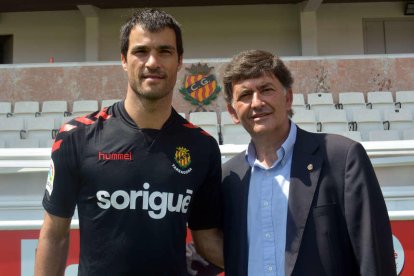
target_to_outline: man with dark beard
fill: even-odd
[[[80,252],[79,275],[187,275],[185,238],[187,225],[197,233],[213,231],[208,223],[216,219],[214,215],[217,211],[217,191],[221,178],[221,162],[219,149],[215,139],[180,116],[172,107],[173,90],[178,72],[182,65],[183,51],[181,32],[179,25],[172,16],[159,10],[145,9],[134,14],[121,29],[121,52],[122,66],[128,76],[128,85],[126,99],[100,111],[75,119],[62,126],[52,149],[52,161],[43,202],[46,213],[40,235],[36,258],[36,275],[63,275],[68,250],[70,222],[77,205],[80,228]]]

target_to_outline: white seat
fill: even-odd
[[[292,109],[295,111],[297,109],[307,109],[307,105],[305,103],[304,95],[301,93],[293,93]]]
[[[11,115],[11,103],[9,102],[0,102],[0,117],[6,117]]]
[[[384,130],[384,126],[381,117],[380,111],[376,109],[354,109],[353,112],[353,118],[356,123],[356,129],[354,130],[361,132],[362,139],[365,141],[369,139],[369,137],[368,132],[374,130]]]
[[[9,141],[6,144],[8,148],[39,148],[39,140],[34,138],[35,139],[21,139]]]
[[[336,133],[340,134],[344,132],[349,130],[349,124],[347,118],[346,111],[344,110],[335,109],[333,110],[320,110],[319,113],[319,122],[321,123],[321,127],[322,127],[321,131],[327,133]]]
[[[67,101],[62,101],[64,100],[60,101],[44,101],[42,104],[41,116],[42,115],[57,114],[63,116],[66,114],[64,113],[68,111],[67,106]]]
[[[325,93],[309,93],[307,97],[309,106],[310,106],[310,109],[314,110],[317,112],[320,110],[327,109],[331,109],[329,110],[335,109],[335,106],[333,100],[332,94],[327,92]],[[316,113],[316,117],[318,118],[318,113]]]
[[[221,113],[221,132],[223,140],[223,144],[247,144],[250,142],[251,138],[249,134],[243,127],[241,124],[235,124],[229,112],[225,111]]]
[[[64,125],[65,124],[71,120],[72,120],[78,117],[79,116],[75,116],[71,115],[72,116],[69,116],[61,118],[60,126]]]
[[[58,128],[60,124],[61,120],[61,118],[65,116],[68,112],[67,106],[67,102],[65,101],[45,101],[42,103],[41,116],[46,117],[53,117],[55,120],[55,128]]]
[[[4,118],[0,117],[0,139],[6,141],[6,145],[8,141],[16,140],[20,140],[22,138],[24,131],[24,119],[19,117],[14,117]]]
[[[39,102],[35,101],[19,101],[14,103],[13,116],[18,117],[35,117],[38,113],[39,115]]]
[[[395,104],[393,98],[392,93],[388,91],[374,91],[372,92],[368,92],[367,95],[367,104],[373,109],[379,109],[381,113],[382,119],[384,115],[384,110],[389,109],[395,109]]]
[[[298,109],[298,111],[297,109],[292,117],[292,121],[298,125],[301,128],[308,131],[312,132],[316,132],[319,130],[316,118],[315,111],[313,110],[306,110]]]
[[[391,141],[400,140],[400,136],[398,131],[388,130],[371,130],[373,131],[369,131],[369,141]]]
[[[397,91],[396,94],[396,103],[398,103],[400,105],[401,109],[410,109],[413,114],[414,112],[414,91]]]
[[[96,100],[80,100],[78,101],[74,101],[73,103],[72,112],[72,116],[77,116],[75,117],[83,116],[96,111],[99,110],[98,103],[98,101]]]
[[[55,125],[54,118],[50,117],[37,117],[33,118],[28,118],[27,121],[26,135],[26,139],[37,139],[41,141],[52,139],[54,138],[53,131],[55,129]]]
[[[389,110],[385,110],[384,113],[385,124],[387,125],[386,128],[392,130],[396,130],[400,131],[401,134],[404,129],[407,129],[414,128],[413,117],[412,112],[408,109],[401,109],[393,110],[395,109],[391,109]]]
[[[352,120],[352,109],[365,109],[366,105],[364,95],[362,92],[343,92],[339,93],[339,104],[342,108],[342,109],[346,110],[348,122]]]
[[[344,131],[346,132],[338,133],[338,134],[342,135],[355,141],[359,141],[358,142],[362,141],[362,137],[360,132],[358,131]]]
[[[218,142],[219,140],[219,129],[217,117],[217,113],[215,112],[191,112],[189,115],[189,121],[193,124],[198,126],[215,138]]]
[[[51,148],[53,144],[56,141],[53,139],[46,139],[48,140],[43,140],[39,142],[39,147],[44,148]]]
[[[109,99],[105,100],[102,100],[101,105],[101,109],[107,107],[111,106],[115,103],[123,100],[121,99]]]
[[[402,137],[402,139],[407,140],[414,140],[414,128],[410,129],[403,130]]]

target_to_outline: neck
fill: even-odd
[[[256,153],[256,157],[260,164],[267,168],[270,168],[278,158],[277,155],[277,150],[279,150],[287,138],[289,134],[290,128],[290,124],[288,124],[288,127],[282,131],[279,131],[276,133],[269,134],[269,133],[263,135],[252,137],[252,140],[255,147]]]
[[[149,100],[142,97],[138,95],[132,91],[128,91],[125,101],[125,108],[128,114],[137,125],[140,128],[161,129],[164,124],[167,120],[171,114],[172,108],[171,104],[172,100],[172,96],[168,96],[158,100]]]

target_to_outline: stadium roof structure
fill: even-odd
[[[66,10],[77,10],[79,5],[91,5],[101,9],[131,8],[150,7],[173,7],[196,6],[209,6],[232,5],[248,5],[271,4],[297,4],[305,1],[297,0],[200,0],[196,1],[188,0],[177,0],[173,1],[165,0],[119,0],[115,1],[111,0],[59,0],[60,1],[52,0],[2,0],[0,3],[0,13],[11,12],[49,11]],[[322,3],[352,3],[375,2],[402,2],[399,0],[326,0]],[[309,0],[309,2],[316,2],[321,3],[323,0]]]

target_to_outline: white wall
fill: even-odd
[[[51,55],[55,58],[55,62],[84,61],[84,19],[79,11],[58,11],[56,12],[32,12],[4,13],[0,14],[0,35],[13,35],[13,63],[29,63],[48,62]]]
[[[295,56],[300,55],[300,30],[298,9],[297,5],[254,5],[252,6],[229,6],[195,7],[165,8],[163,9],[172,14],[182,26],[184,49],[184,57],[189,59],[208,58],[228,58],[240,51],[255,48],[259,48],[287,56]],[[101,40],[100,56],[102,60],[119,60],[120,56],[119,43],[119,29],[131,13],[131,10],[120,9],[116,10],[100,10],[101,34]]]
[[[185,58],[190,59],[219,58],[228,58],[240,51],[255,48],[267,50],[283,56],[300,56],[302,52],[301,39],[300,12],[298,4],[290,5],[253,5],[186,7],[164,8],[169,12],[182,24],[183,33]],[[80,62],[85,61],[85,19],[79,10],[69,11],[11,13],[0,13],[0,35],[12,34],[14,38],[13,45],[13,63],[27,63],[48,62],[50,56],[54,56],[56,62]],[[405,2],[380,2],[376,3],[332,4],[322,4],[316,14],[317,30],[317,54],[324,55],[363,54],[363,27],[362,20],[366,18],[404,18],[403,13]],[[121,26],[132,13],[132,9],[112,9],[110,10],[99,10],[99,31],[98,36],[99,42],[98,59],[102,61],[120,61],[119,31]]]
[[[404,15],[405,2],[381,2],[377,3],[359,3],[337,4],[322,4],[317,13],[318,37],[318,55],[364,54],[363,22],[363,19],[374,18],[400,18],[409,17]]]
[[[171,10],[171,11],[183,25],[185,54],[185,58],[228,58],[240,51],[255,48],[266,50],[285,56],[295,56],[300,55],[300,29],[298,9],[297,5],[255,5],[253,6],[227,6],[205,7],[183,8]]]

